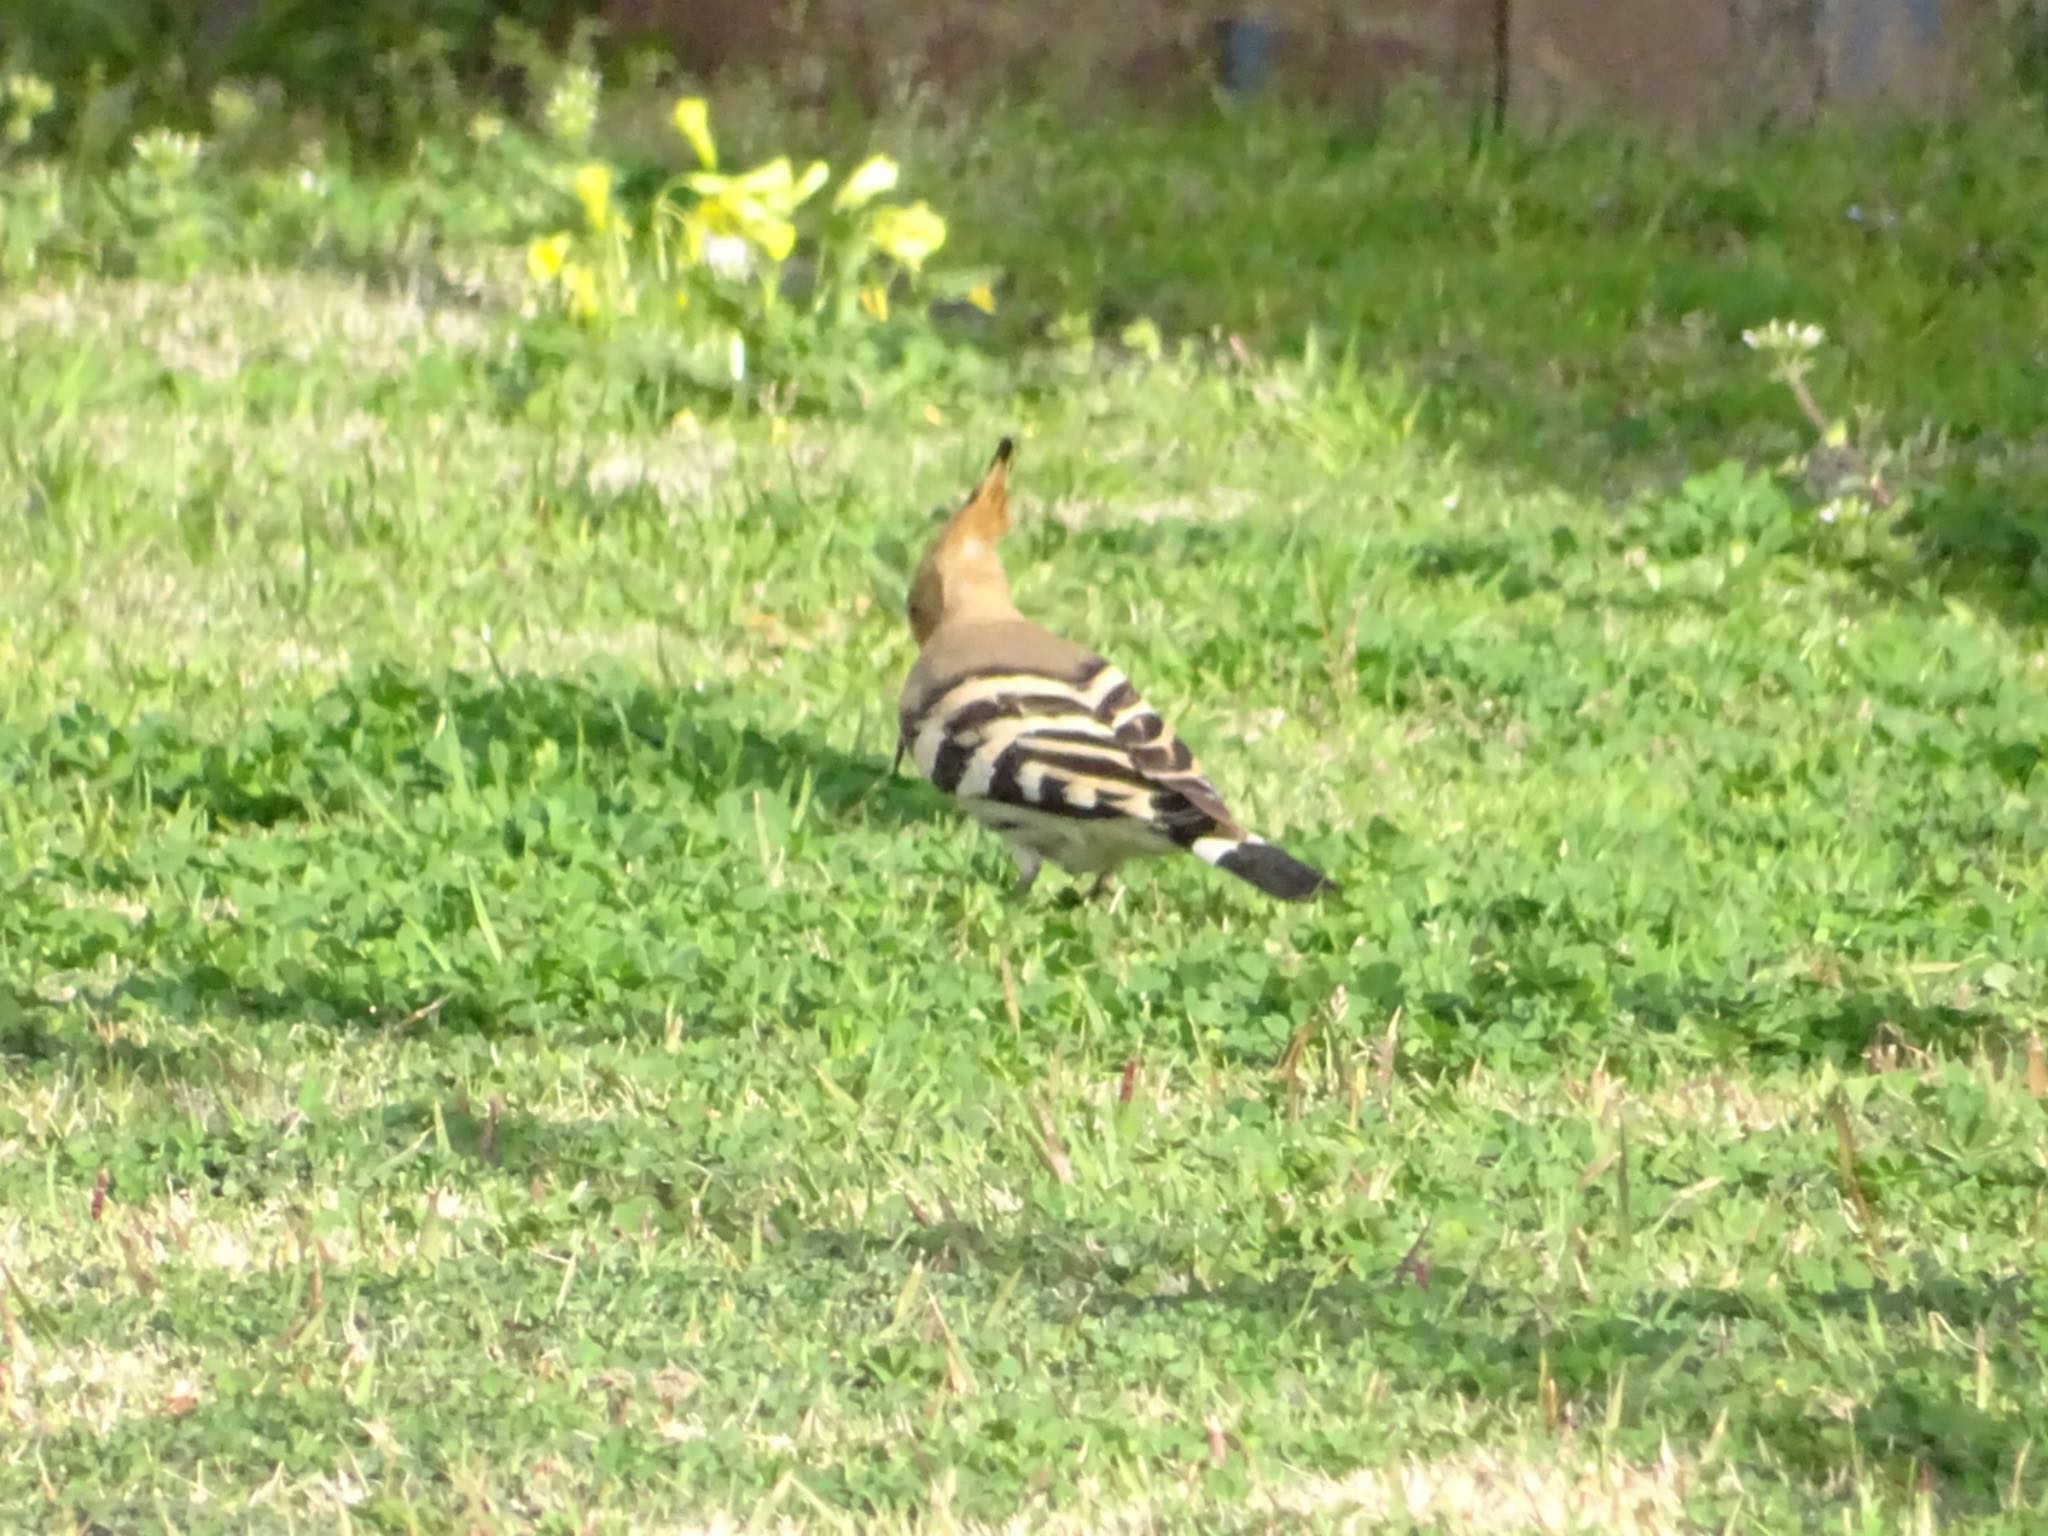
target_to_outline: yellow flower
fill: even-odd
[[[601,313],[602,305],[594,272],[587,266],[579,262],[570,262],[562,268],[561,281],[569,296],[570,314],[579,319],[592,319]]]
[[[859,209],[875,197],[894,189],[901,173],[898,164],[887,156],[878,154],[870,157],[854,170],[835,198],[834,207],[841,210]]]
[[[797,231],[789,220],[757,213],[744,226],[745,232],[771,260],[779,264],[788,259],[796,243]]]
[[[945,221],[925,203],[921,201],[907,206],[893,205],[881,208],[873,216],[871,234],[876,246],[895,260],[914,271],[945,242],[947,232]]]
[[[886,288],[878,285],[869,285],[861,288],[858,297],[861,308],[878,322],[885,322],[889,315],[889,302]]]
[[[829,167],[822,161],[813,162],[799,180],[789,159],[785,155],[741,174],[694,173],[686,179],[690,188],[708,201],[731,203],[759,203],[776,213],[786,215],[810,198],[829,177]]]
[[[690,218],[701,225],[704,234],[737,233],[777,263],[787,260],[793,249],[798,235],[788,216],[829,179],[829,167],[822,161],[813,162],[799,179],[788,157],[781,157],[736,176],[701,171],[686,178],[686,184],[704,200]],[[698,236],[691,236],[694,258]]]
[[[710,225],[702,210],[698,209],[679,218],[679,230],[682,240],[684,258],[691,266],[703,262],[706,238],[711,231]]]
[[[985,314],[994,314],[996,303],[990,284],[986,282],[975,284],[966,297],[968,303]]]
[[[571,238],[565,233],[558,233],[548,237],[536,239],[529,246],[527,253],[527,265],[530,276],[537,282],[543,283],[555,280],[562,272],[569,248]]]
[[[674,306],[679,311],[687,310],[691,301],[690,295],[687,289],[679,288],[674,292]]]
[[[730,194],[704,203],[695,220],[700,227],[699,243],[693,242],[693,257],[705,260],[724,276],[739,275],[745,266],[743,247],[736,252],[728,248],[729,237],[736,236],[756,246],[777,263],[787,259],[794,246],[797,233],[793,224],[760,200]]]
[[[826,162],[819,160],[811,163],[792,189],[790,195],[790,207],[794,207],[808,200],[829,179],[830,170]]]
[[[705,170],[715,171],[718,163],[716,147],[708,124],[708,103],[701,97],[680,98],[673,107],[672,119],[678,131],[690,145]]]
[[[730,200],[771,200],[779,202],[786,198],[795,182],[792,164],[784,155],[744,173],[729,175],[707,172],[694,173],[686,179],[689,187],[707,199]]]
[[[613,174],[611,168],[603,162],[591,162],[579,167],[572,179],[573,189],[584,210],[587,222],[593,231],[603,233],[609,222]]]

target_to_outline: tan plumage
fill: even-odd
[[[1023,618],[1012,599],[995,545],[1009,527],[1007,478],[1013,444],[1005,438],[978,489],[941,530],[913,577],[907,613],[921,651],[900,696],[898,762],[908,753],[922,774],[1009,842],[1027,890],[1047,858],[1074,874],[1107,876],[1129,859],[1185,850],[1281,899],[1302,900],[1331,884],[1321,873],[1240,828],[1192,755],[1119,670],[1101,657]]]

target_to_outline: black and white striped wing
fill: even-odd
[[[980,804],[1084,822],[1129,822],[1185,849],[1204,836],[1237,834],[1227,810],[1188,749],[1143,701],[1121,671],[1092,656],[1069,676],[1010,667],[986,668],[942,682],[903,714],[902,743],[924,777],[973,808]]]

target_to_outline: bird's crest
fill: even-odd
[[[979,538],[991,544],[1007,532],[1010,525],[1008,509],[1008,485],[1009,469],[1014,450],[1013,440],[1006,436],[999,443],[990,464],[978,486],[968,500],[950,520],[940,538],[968,539]]]
[[[1004,436],[976,490],[941,529],[918,567],[910,591],[909,616],[917,640],[922,643],[945,621],[964,618],[1014,616],[1016,612],[995,545],[1009,528],[1008,479],[1014,444]]]

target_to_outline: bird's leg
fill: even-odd
[[[1098,874],[1089,890],[1086,899],[1092,902],[1100,899],[1107,894],[1109,898],[1109,911],[1114,914],[1121,900],[1122,888],[1115,883],[1113,874],[1106,872]]]
[[[907,749],[906,743],[900,732],[896,751],[887,773],[873,779],[854,801],[852,809],[858,811],[886,784],[895,779]]]

